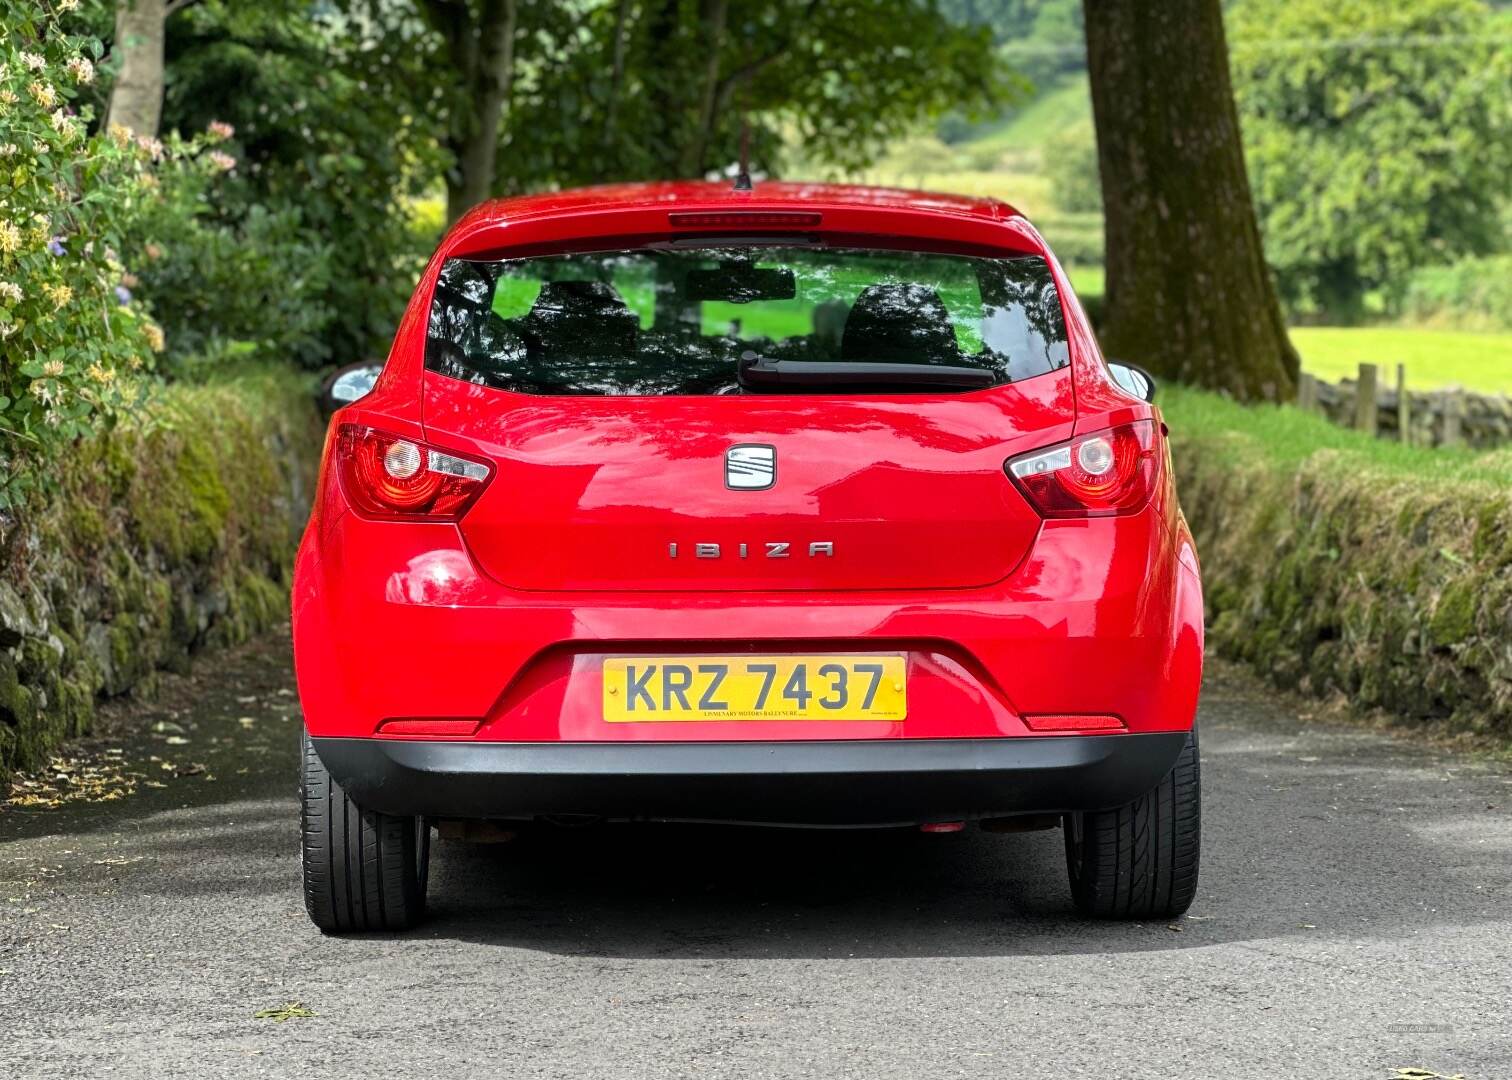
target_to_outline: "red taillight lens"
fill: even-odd
[[[457,521],[485,487],[493,472],[488,464],[363,425],[343,424],[339,430],[335,451],[343,493],[358,512],[369,517]]]
[[[1146,420],[1081,436],[1068,443],[1012,459],[1005,465],[1009,474],[1038,511],[1047,518],[1074,518],[1117,515],[1136,512],[1147,503],[1155,487],[1159,464],[1153,421]]]

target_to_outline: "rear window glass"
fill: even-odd
[[[880,391],[965,389],[1026,379],[1067,365],[1068,353],[1061,304],[1047,264],[1041,257],[983,258],[894,251],[752,246],[692,249],[661,248],[491,261],[451,259],[442,268],[429,317],[426,367],[451,377],[506,390],[547,395],[709,395],[758,391],[752,365],[777,373],[761,381],[761,392],[834,391],[847,385]]]

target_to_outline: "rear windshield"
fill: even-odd
[[[552,395],[698,395],[770,392],[903,391],[952,392],[1026,379],[1067,365],[1068,352],[1061,304],[1047,264],[1041,257],[982,258],[909,252],[809,247],[739,246],[691,249],[659,248],[492,261],[449,259],[441,271],[428,323],[426,367],[450,377],[511,391]]]

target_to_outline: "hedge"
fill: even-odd
[[[1210,649],[1249,664],[1277,685],[1323,696],[1341,693],[1356,706],[1387,711],[1403,719],[1512,740],[1512,451],[1473,454],[1392,446],[1338,429],[1289,407],[1246,409],[1214,397],[1177,389],[1164,401],[1180,494],[1202,561]]]
[[[0,776],[40,767],[63,739],[89,732],[99,698],[151,690],[160,669],[183,671],[191,653],[207,645],[234,643],[286,619],[289,566],[308,508],[323,432],[309,377],[287,372],[252,372],[200,385],[179,385],[161,391],[154,422],[88,438],[44,467],[54,472],[52,493],[6,523],[0,538]]]

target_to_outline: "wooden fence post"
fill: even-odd
[[[1318,394],[1317,379],[1312,375],[1304,372],[1299,374],[1297,398],[1297,405],[1300,410],[1310,413],[1318,411]]]
[[[1396,368],[1397,416],[1400,442],[1406,445],[1410,445],[1412,441],[1411,423],[1412,419],[1412,414],[1406,386],[1405,363],[1397,363]]]
[[[1455,447],[1463,444],[1462,420],[1464,407],[1463,389],[1459,387],[1452,387],[1445,392],[1443,398],[1443,425],[1442,446]]]
[[[1360,363],[1356,391],[1354,423],[1355,428],[1373,435],[1377,433],[1379,420],[1378,403],[1379,368],[1376,364]]]

